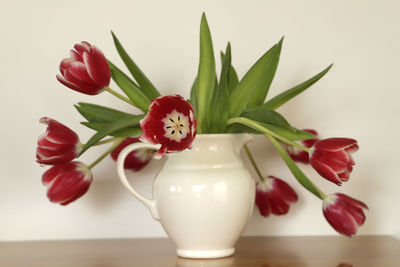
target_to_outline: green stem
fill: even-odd
[[[265,180],[266,179],[262,176],[261,172],[258,167],[247,145],[244,145],[244,148],[250,160],[261,182],[264,182]]]
[[[275,138],[270,135],[266,134],[265,135],[271,142],[275,147],[281,155],[283,159],[295,177],[303,187],[304,187],[319,198],[322,199],[326,198],[326,196],[317,186],[312,183],[293,161],[286,151]]]
[[[133,106],[135,106],[132,101],[128,98],[120,94],[109,87],[106,87],[106,91],[107,91],[118,98]]]
[[[310,151],[310,148],[308,148],[299,144],[289,140],[279,135],[265,127],[264,127],[255,121],[252,120],[247,118],[241,117],[236,117],[228,120],[228,125],[235,123],[239,123],[243,125],[247,126],[268,135],[272,136],[277,139],[287,144],[305,151],[308,152]]]
[[[95,146],[101,145],[105,144],[120,140],[122,138],[120,138],[114,137],[116,138],[112,138],[104,140],[97,142],[94,144],[92,145]]]
[[[107,156],[124,140],[123,138],[119,138],[119,140],[115,141],[115,143],[107,150],[98,158],[91,164],[87,167],[90,169],[91,169],[95,166],[102,160]]]

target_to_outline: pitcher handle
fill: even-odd
[[[147,143],[135,143],[128,146],[121,151],[118,157],[117,164],[117,169],[119,177],[123,185],[141,202],[150,210],[152,216],[155,220],[159,220],[159,215],[156,203],[153,199],[149,199],[145,197],[140,194],[132,187],[127,178],[125,174],[124,168],[124,164],[125,160],[129,153],[135,150],[144,148],[158,150],[161,146]]]

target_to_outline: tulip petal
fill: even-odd
[[[104,87],[108,85],[110,81],[110,69],[106,59],[102,52],[96,47],[92,45],[91,49],[91,53],[86,53],[88,52],[83,53],[83,59],[88,74],[93,82],[99,87]]]
[[[312,157],[311,156],[310,163],[315,170],[323,177],[331,181],[340,186],[342,183],[337,174],[331,167],[320,161],[316,160]]]
[[[353,147],[357,142],[355,139],[345,138],[330,138],[322,140],[321,140],[316,143],[315,142],[314,148],[320,150],[335,152],[338,151]]]

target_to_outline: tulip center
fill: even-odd
[[[178,142],[182,141],[180,140],[186,137],[190,130],[189,125],[189,121],[188,117],[181,113],[176,111],[177,110],[173,110],[171,113],[167,114],[165,118],[162,120],[164,124],[165,133],[164,136],[168,138],[177,142]]]

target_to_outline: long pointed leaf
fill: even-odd
[[[128,54],[125,50],[120,42],[114,33],[111,31],[115,46],[121,58],[125,64],[129,71],[138,83],[140,87],[138,88],[145,94],[149,100],[151,100],[159,96],[160,96],[160,94],[153,84],[151,82],[136,64]]]
[[[325,69],[316,75],[304,82],[290,89],[289,89],[282,93],[269,100],[265,103],[262,105],[266,107],[266,108],[273,109],[273,110],[278,108],[284,104],[288,101],[293,98],[307,89],[315,83],[325,75],[330,69],[333,65],[334,64],[331,64]]]
[[[232,64],[232,51],[231,53],[231,64],[229,72],[228,87],[229,91],[229,95],[230,95],[239,82],[239,79],[236,71]],[[221,51],[221,65],[223,65],[224,59],[225,54]]]
[[[119,137],[130,137],[140,135],[142,132],[141,128],[138,126],[134,127],[129,127],[122,129],[116,131],[109,134],[110,136]],[[84,125],[89,128],[94,130],[99,131],[106,127],[108,127],[110,123],[102,122],[81,122],[82,125]]]
[[[229,75],[231,64],[231,47],[229,42],[226,48],[226,52],[223,61],[220,79],[219,83],[216,90],[215,97],[213,100],[212,111],[213,116],[211,116],[211,124],[210,133],[219,133],[223,132],[226,127],[226,125],[228,118],[228,114],[229,110],[228,106],[229,90],[228,88],[229,84]]]
[[[128,76],[122,72],[119,68],[109,61],[110,71],[111,69],[111,75],[112,79],[116,82],[121,89],[127,95],[134,105],[144,112],[145,113],[147,113],[148,109],[149,109],[150,101]]]
[[[139,115],[135,115],[127,113],[106,107],[99,105],[87,103],[83,103],[81,102],[74,106],[82,116],[86,119],[91,122],[110,122],[121,119],[126,119],[138,116],[141,116]]]
[[[269,73],[271,73],[271,60],[273,57],[277,45],[275,45],[265,53],[250,69],[241,80],[231,94],[229,99],[230,117],[236,117],[240,115],[245,107],[249,104],[249,102],[253,97],[255,95],[259,96],[261,92],[266,92],[266,88],[269,88],[271,81]]]
[[[268,60],[267,60],[264,72],[264,81],[263,86],[258,87],[256,91],[252,94],[250,99],[248,103],[248,106],[260,105],[264,103],[271,84],[273,80],[278,66],[281,50],[283,39],[284,38],[282,38],[271,52],[271,54]]]
[[[197,89],[196,93],[198,109],[198,115],[197,119],[199,132],[200,133],[207,131],[206,127],[207,123],[206,120],[208,116],[207,112],[210,106],[212,100],[215,81],[216,74],[215,67],[215,63],[212,40],[205,14],[203,13],[201,21],[200,32],[200,59],[198,71],[196,89]]]
[[[106,136],[111,134],[112,133],[117,131],[128,127],[137,126],[141,119],[137,118],[133,118],[131,119],[122,119],[111,123],[106,126],[93,135],[83,147],[81,151],[78,156],[78,157],[83,154],[83,153],[97,142],[99,141]]]

